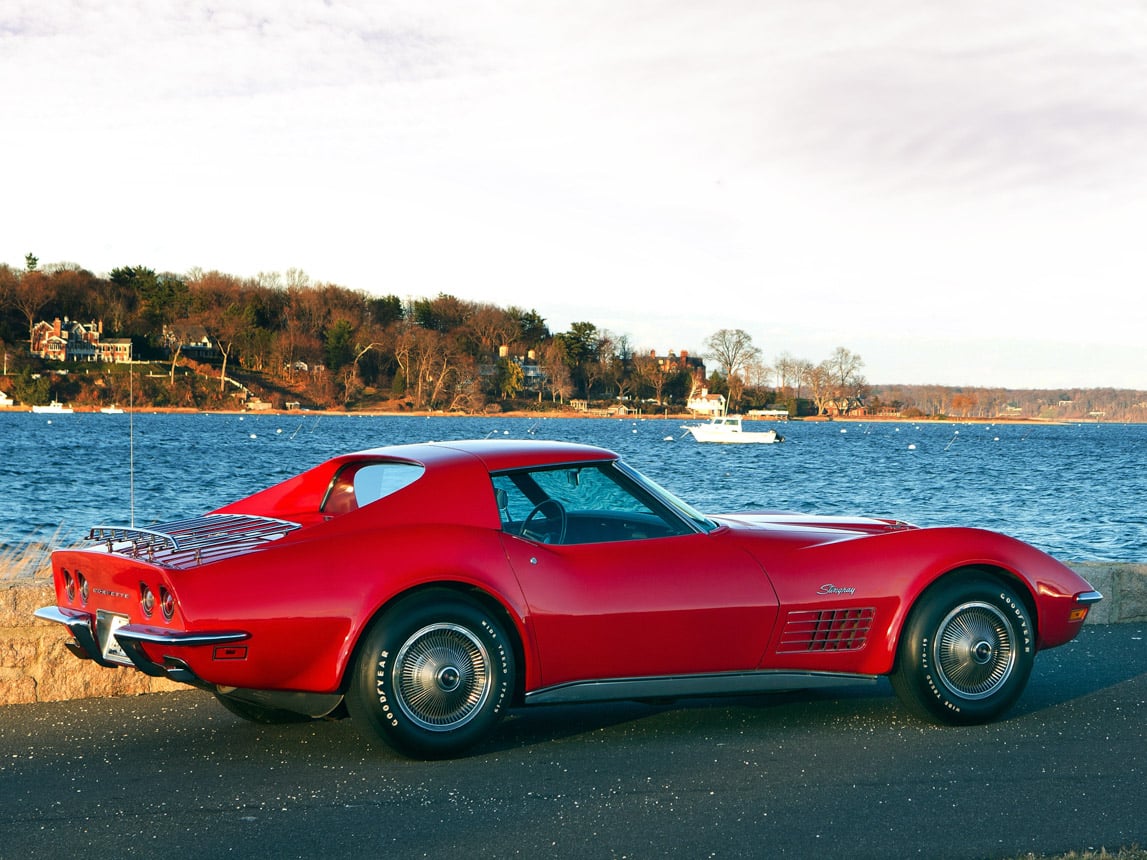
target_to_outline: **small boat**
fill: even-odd
[[[123,414],[124,410],[116,405],[114,404],[110,406],[102,407],[99,411],[103,414]]]
[[[774,429],[763,431],[744,431],[742,415],[714,416],[709,422],[698,425],[685,425],[685,429],[699,442],[728,443],[747,443],[770,444],[784,441],[784,437]]]
[[[73,414],[73,409],[64,405],[57,400],[53,400],[49,405],[34,405],[30,408],[33,413],[48,414]]]

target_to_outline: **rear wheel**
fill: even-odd
[[[988,577],[952,575],[926,592],[912,612],[901,636],[896,667],[890,679],[899,697],[916,714],[930,720],[950,724],[972,724],[990,721],[1008,709],[1022,693],[1031,671],[1035,651],[1033,626],[1027,607],[1012,588]]]
[[[368,631],[362,645],[347,692],[347,704],[353,720],[367,735],[409,755],[428,759],[456,755],[482,738],[493,728],[510,704],[514,674],[513,653],[509,639],[499,623],[477,605],[448,591],[434,590],[409,597],[388,610]]]

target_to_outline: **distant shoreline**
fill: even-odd
[[[316,416],[401,417],[405,419],[582,419],[626,421],[666,420],[673,421],[708,421],[708,416],[674,412],[666,414],[650,413],[636,413],[625,415],[574,412],[569,409],[548,409],[538,412],[517,410],[512,412],[480,413],[425,411],[390,411],[386,409],[354,409],[348,412],[341,409],[198,409],[190,407],[156,406],[136,409],[124,408],[123,415],[240,415]],[[744,420],[756,423],[806,423],[815,424],[850,423],[977,424],[1023,424],[1035,427],[1061,427],[1068,424],[1137,424],[1146,422],[1130,421],[1035,419],[1028,417],[989,417],[927,416],[909,417],[893,415],[804,415],[782,419],[744,414]],[[73,406],[70,413],[33,413],[27,406],[1,406],[0,414],[35,414],[47,417],[74,415],[101,415],[99,406]]]
[[[532,411],[520,410],[492,413],[445,412],[436,410],[405,411],[391,410],[295,410],[275,409],[253,410],[205,410],[188,407],[148,407],[135,409],[123,408],[122,414],[148,415],[154,414],[219,415],[259,416],[263,415],[286,416],[349,416],[372,417],[492,419],[505,418],[579,418],[601,420],[662,420],[707,421],[708,416],[677,412],[667,413],[602,414],[560,410]],[[743,419],[757,423],[895,423],[899,422],[949,424],[1006,424],[1040,426],[1058,426],[1076,424],[1107,424],[1118,425],[1147,423],[1121,420],[1085,419],[1070,420],[1021,417],[944,417],[926,416],[916,417],[894,416],[801,416],[785,418],[759,417],[745,414]],[[0,414],[13,413],[36,414],[51,418],[56,415],[79,414],[102,414],[99,407],[71,406],[72,413],[31,413],[30,406],[0,407]]]

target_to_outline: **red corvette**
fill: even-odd
[[[475,441],[381,448],[334,458],[287,481],[200,517],[144,529],[97,527],[92,549],[56,551],[52,559],[58,604],[35,614],[68,626],[73,653],[107,667],[128,667],[206,688],[230,711],[257,722],[304,720],[346,708],[366,734],[412,756],[455,755],[487,734],[508,708],[539,704],[743,693],[873,682],[885,674],[911,711],[937,722],[967,724],[992,720],[1012,705],[1027,683],[1035,652],[1071,640],[1100,595],[1071,570],[1033,547],[1000,534],[969,528],[920,529],[898,521],[758,513],[703,516],[599,447],[545,442]]]

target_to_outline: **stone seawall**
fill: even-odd
[[[136,695],[143,693],[177,690],[187,687],[162,679],[154,679],[134,670],[101,668],[90,661],[78,660],[63,645],[70,638],[62,626],[34,618],[33,613],[37,608],[56,603],[51,584],[42,580],[17,582],[0,580],[0,705],[57,701],[81,698]],[[1147,622],[1147,564],[1073,563],[1072,567],[1104,595],[1105,599],[1092,609],[1088,624]]]
[[[77,659],[64,646],[71,637],[62,625],[34,618],[32,613],[41,606],[55,605],[55,595],[51,584],[43,581],[27,582],[5,582],[0,579],[0,705],[56,701],[81,698],[136,695],[141,693],[187,689],[184,685],[147,676],[138,671],[101,668],[91,661]]]

